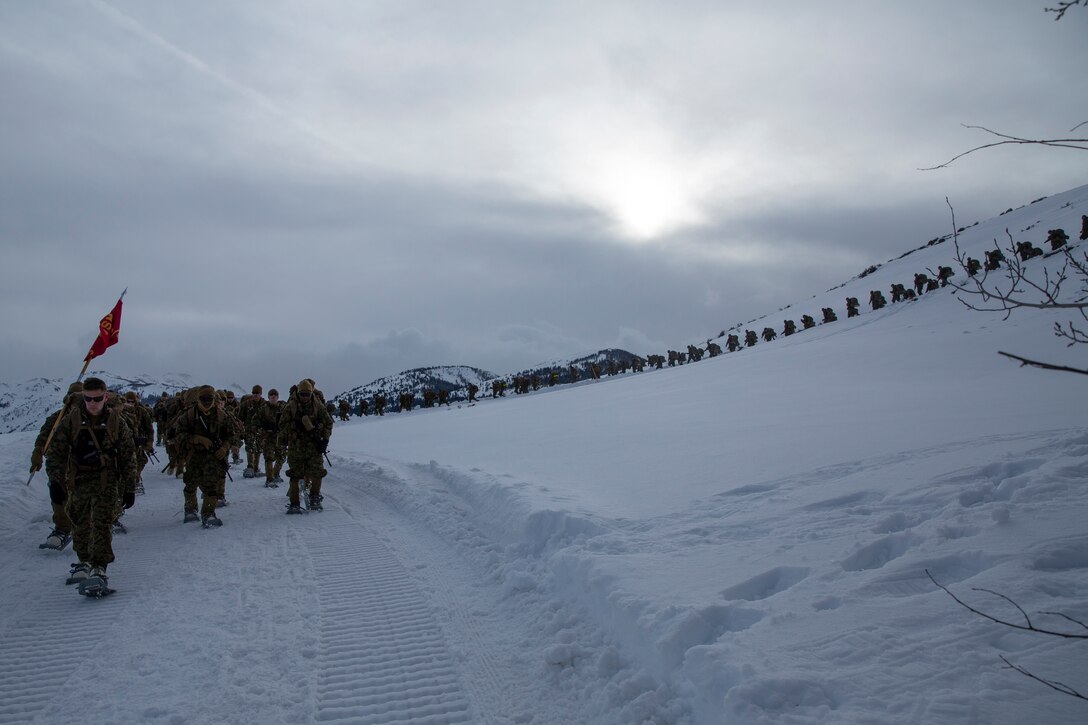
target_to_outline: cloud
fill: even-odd
[[[129,287],[121,341],[105,361],[129,372],[190,371],[224,383],[265,376],[287,384],[306,373],[340,390],[407,367],[458,362],[502,372],[606,347],[674,348],[827,288],[948,230],[947,195],[963,224],[1083,182],[1082,161],[1047,149],[1003,149],[970,157],[941,172],[916,172],[982,141],[960,121],[1042,136],[1084,120],[1079,70],[1087,59],[1081,15],[1055,23],[1039,9],[1011,3],[742,6],[703,1],[510,5],[490,3],[237,3],[175,7],[123,0],[76,4],[0,4],[0,164],[0,239],[9,276],[0,291],[0,320],[12,348],[0,360],[0,380],[69,373],[121,288]]]

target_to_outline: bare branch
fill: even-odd
[[[1010,353],[999,351],[998,354],[1008,357],[1021,362],[1021,367],[1030,366],[1050,370],[1075,373],[1088,375],[1088,369],[1079,369],[1063,366],[1054,365],[1037,361],[1030,360]]]
[[[1027,625],[1018,624],[997,618],[979,610],[965,603],[954,594],[945,586],[939,583],[926,568],[925,572],[929,578],[936,586],[944,591],[955,601],[966,609],[979,616],[999,624],[1018,630],[1034,632],[1047,635],[1070,639],[1088,639],[1088,634],[1082,634],[1068,633],[1038,628],[1033,625],[1022,608],[1006,596],[985,589],[976,589],[976,591],[983,591],[1001,597],[1015,606],[1023,615],[1027,621]]]
[[[1058,148],[1064,148],[1088,151],[1088,138],[1031,139],[1022,138],[1002,133],[977,125],[960,124],[965,128],[981,130],[1004,140],[981,145],[959,154],[945,162],[936,166],[920,168],[919,170],[927,171],[945,168],[957,160],[974,152],[1003,145],[1039,145]]]
[[[1022,667],[1013,664],[1003,655],[999,658],[1010,668],[1061,693],[1080,699],[1088,700],[1088,698],[1072,688],[1059,682],[1044,679],[1035,675]]]
[[[1088,629],[1088,625],[1081,621],[1059,612],[1041,611],[1040,614],[1043,614],[1063,618],[1067,620],[1080,626],[1085,629]]]
[[[1081,4],[1083,0],[1059,0],[1057,8],[1045,8],[1044,11],[1056,13],[1055,22],[1060,21],[1066,12],[1073,7]]]

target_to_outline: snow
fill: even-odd
[[[1088,693],[1088,643],[1015,630],[973,615],[933,584],[925,572],[982,611],[1019,623],[1022,616],[995,591],[1019,603],[1037,625],[1077,632],[1058,612],[1088,623],[1088,389],[1080,376],[1023,368],[995,353],[1002,350],[1084,368],[1082,351],[1054,339],[1052,312],[1022,309],[1008,318],[966,310],[949,287],[848,320],[842,302],[951,262],[954,251],[950,242],[928,247],[780,313],[794,318],[834,306],[840,321],[684,367],[608,378],[477,403],[336,424],[323,513],[283,517],[284,492],[235,475],[221,530],[207,531],[180,523],[181,483],[147,468],[146,493],[126,516],[130,534],[117,537],[110,581],[119,593],[98,602],[84,599],[62,583],[73,555],[36,549],[49,530],[45,481],[24,484],[34,431],[0,435],[0,546],[6,553],[0,563],[0,722],[236,722],[737,723],[1083,723],[1088,708],[1005,666],[1000,658]],[[959,241],[975,257],[1009,233],[1041,246],[1049,227],[1076,231],[1088,205],[1088,187],[1078,188],[971,227]],[[1060,255],[1027,263],[1032,270],[1060,262]]]

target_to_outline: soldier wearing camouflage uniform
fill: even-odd
[[[133,430],[138,474],[137,479],[137,491],[142,493],[142,472],[148,463],[150,454],[154,452],[154,439],[155,433],[151,414],[146,407],[141,404],[135,392],[129,391],[124,396],[126,409],[130,411],[133,419],[130,424],[134,423]]]
[[[65,509],[68,496],[66,482],[49,477],[48,487],[53,513],[53,530],[39,548],[62,550],[70,543],[72,526]],[[83,385],[80,381],[70,385],[64,400],[64,406],[50,414],[44,422],[36,439],[31,458],[30,474],[42,469],[46,454],[45,447],[48,438],[53,431],[58,419],[70,413],[73,408],[79,404],[79,397],[82,393]]]
[[[265,447],[264,432],[261,423],[261,412],[264,407],[265,401],[262,396],[263,388],[259,385],[253,385],[251,394],[243,398],[237,410],[239,420],[244,424],[244,436],[247,464],[244,474],[244,478],[252,478],[258,476],[260,472],[260,462]]]
[[[118,499],[122,499],[126,509],[135,502],[136,463],[132,432],[116,407],[107,406],[108,393],[103,380],[91,377],[85,381],[79,404],[62,418],[48,451],[46,463],[50,480],[66,481],[68,496],[66,511],[72,525],[73,547],[80,561],[73,565],[67,583],[79,583],[81,593],[96,596],[108,593],[106,568],[114,559],[111,525]]]
[[[234,436],[236,441],[242,440],[245,435],[246,429],[245,425],[231,409],[226,407],[225,402],[225,395],[217,395],[216,400],[217,407],[225,413],[230,423],[233,427]],[[228,505],[225,493],[226,481],[229,476],[229,472],[225,472],[226,474],[220,481],[217,497],[216,508]],[[227,467],[229,470],[229,463]]]
[[[310,510],[321,510],[321,482],[328,471],[323,467],[323,459],[333,427],[333,421],[326,408],[319,401],[309,380],[302,380],[297,387],[297,391],[284,408],[280,420],[280,441],[287,451],[289,487],[288,494],[289,499],[288,514],[302,514],[300,503],[300,481],[306,481],[309,486],[308,506]]]
[[[156,445],[163,445],[165,441],[165,429],[168,422],[167,415],[167,402],[170,396],[164,391],[161,395],[160,399],[156,402],[152,410],[153,418],[156,425]]]
[[[229,464],[227,459],[232,448],[238,444],[232,416],[216,405],[216,391],[211,385],[203,385],[196,392],[197,400],[195,405],[187,408],[176,420],[177,442],[184,465],[184,492],[185,522],[197,520],[197,503],[196,490],[200,489],[202,498],[199,518],[205,528],[222,525],[215,512],[220,492],[225,485],[225,477]]]
[[[279,399],[278,390],[273,388],[269,392],[268,398],[260,408],[259,422],[264,442],[264,451],[266,482],[266,487],[275,488],[282,480],[280,473],[284,460],[284,449],[279,440],[279,434],[280,417],[286,402]]]
[[[236,418],[240,418],[239,413],[240,403],[232,390],[227,390],[223,392],[225,408],[231,412]],[[243,442],[243,438],[239,436],[231,448],[231,459],[234,464],[241,463],[241,458],[240,453]]]

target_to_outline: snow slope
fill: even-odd
[[[339,423],[333,434],[325,513],[283,517],[283,492],[237,476],[221,530],[201,531],[180,523],[180,483],[151,471],[110,574],[119,594],[101,601],[85,601],[62,583],[72,556],[36,550],[47,531],[48,498],[41,481],[23,487],[33,432],[1,435],[0,577],[0,721],[48,723],[85,719],[102,722],[859,723],[1083,723],[1088,707],[1007,667],[1000,658],[1088,693],[1088,643],[1013,630],[967,612],[928,579],[926,569],[961,598],[996,616],[1022,621],[1008,601],[973,588],[991,589],[1017,601],[1039,626],[1085,631],[1052,611],[1088,622],[1088,387],[1079,376],[1022,368],[995,353],[1000,349],[1084,368],[1082,349],[1066,349],[1052,334],[1054,314],[1021,310],[1008,319],[966,310],[948,288],[848,320],[842,303],[952,260],[947,243],[928,247],[828,293],[791,305],[795,319],[833,305],[841,321],[698,363],[465,406]],[[1088,208],[1088,187],[1078,188],[979,224],[962,233],[959,244],[975,257],[1009,232],[1040,247],[1049,227],[1075,232]]]

